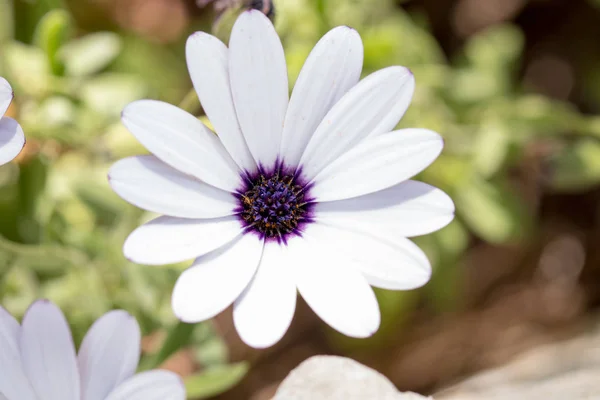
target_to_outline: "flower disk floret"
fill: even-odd
[[[299,175],[294,171],[286,171],[282,166],[278,165],[271,172],[259,171],[255,177],[248,177],[243,188],[238,192],[239,205],[239,215],[247,232],[255,232],[261,238],[267,240],[274,240],[278,242],[286,242],[289,236],[300,235],[303,225],[312,222],[311,215],[310,187],[302,181]]]

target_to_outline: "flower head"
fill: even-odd
[[[0,394],[7,400],[185,400],[185,390],[180,378],[175,374],[167,371],[155,370],[134,375],[139,361],[141,336],[139,327],[135,319],[125,311],[111,311],[95,322],[86,335],[77,355],[68,324],[59,308],[47,300],[36,301],[29,309],[20,325],[7,311],[0,307]]]
[[[376,72],[359,81],[364,57],[359,33],[348,27],[334,28],[319,41],[307,59],[290,98],[284,51],[272,24],[260,11],[244,11],[235,23],[228,48],[215,37],[201,32],[193,34],[187,42],[187,61],[193,83],[216,135],[195,117],[167,103],[147,100],[132,103],[123,111],[123,123],[153,155],[128,158],[115,163],[108,174],[113,189],[129,203],[164,215],[136,229],[125,242],[124,252],[129,259],[142,264],[168,264],[195,258],[194,264],[179,277],[171,300],[175,314],[185,322],[198,322],[215,316],[233,303],[234,324],[242,339],[252,347],[268,347],[282,338],[293,318],[297,291],[323,320],[346,336],[367,337],[377,330],[381,319],[372,286],[398,290],[417,288],[429,280],[431,269],[425,254],[406,237],[430,233],[451,222],[455,210],[451,199],[439,189],[409,179],[433,162],[444,144],[439,134],[423,129],[407,129],[391,132],[408,108],[414,89],[414,76],[405,67],[391,67]]]
[[[25,142],[25,138],[22,130],[19,124],[14,119],[5,116],[14,96],[12,88],[8,82],[4,78],[0,77],[0,165],[6,164],[18,155],[24,146]]]

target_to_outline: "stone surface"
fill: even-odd
[[[287,376],[278,389],[273,400],[373,400],[424,400],[428,398],[412,393],[400,393],[386,377],[376,371],[348,358],[333,356],[316,356],[310,358],[302,363]]]
[[[436,400],[498,400],[502,399],[521,400],[539,399],[550,400],[600,400],[600,324],[595,322],[586,333],[576,338],[539,347],[528,352],[502,367],[480,373],[447,390],[435,395]]]

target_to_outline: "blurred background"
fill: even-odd
[[[327,31],[336,25],[351,25],[361,34],[365,47],[364,75],[389,65],[408,65],[416,75],[417,87],[413,102],[400,126],[429,128],[441,133],[447,142],[443,155],[418,178],[446,190],[457,203],[457,219],[442,231],[416,239],[435,266],[432,281],[422,289],[406,292],[377,291],[383,315],[381,331],[368,340],[350,340],[328,329],[301,301],[291,329],[279,345],[261,352],[250,349],[236,337],[229,310],[211,322],[195,325],[178,324],[170,309],[170,295],[176,277],[186,265],[150,268],[129,263],[121,254],[122,242],[135,227],[153,217],[120,200],[107,186],[106,171],[116,159],[146,151],[118,122],[121,108],[139,97],[162,99],[202,116],[201,106],[191,88],[184,57],[184,43],[191,31],[204,30],[225,40],[243,1],[237,0],[0,0],[0,73],[14,86],[15,100],[7,114],[18,119],[27,135],[27,145],[16,161],[0,168],[0,304],[19,317],[34,299],[45,296],[58,304],[69,317],[77,343],[94,320],[112,308],[123,308],[135,314],[145,334],[143,368],[167,367],[185,376],[191,398],[268,400],[279,381],[296,365],[313,354],[342,354],[380,370],[402,389],[430,393],[483,369],[501,365],[531,347],[575,335],[593,318],[600,303],[600,40],[600,0],[275,0],[275,24],[285,47],[291,86],[314,43]]]

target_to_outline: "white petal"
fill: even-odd
[[[2,77],[0,77],[0,118],[2,118],[8,109],[13,99],[14,95],[12,88],[8,81]]]
[[[198,257],[216,249],[229,242],[242,233],[242,227],[237,216],[233,216],[211,219],[183,219],[163,216],[155,219],[141,226],[131,233],[124,244],[124,253],[127,258],[139,264],[154,265],[161,265],[180,262]]]
[[[259,164],[266,168],[272,168],[278,156],[281,140],[282,129],[288,102],[288,84],[286,64],[282,44],[270,20],[261,11],[252,10],[242,13],[235,23],[230,37],[229,68],[231,88],[236,111],[241,128],[251,153]]]
[[[354,29],[344,26],[340,26],[329,31],[316,45],[307,59],[301,71],[292,93],[284,124],[281,147],[281,156],[286,165],[297,165],[310,139],[321,121],[334,104],[352,87],[357,83],[360,78],[363,60],[363,48],[360,36]]]
[[[125,200],[136,206],[149,211],[181,218],[215,218],[234,214],[234,210],[238,204],[234,196],[230,193],[206,184],[179,172],[152,156],[138,156],[123,159],[115,163],[111,168],[108,175],[110,184],[114,191]]]
[[[22,150],[25,144],[25,137],[22,129],[18,123],[14,119],[7,117],[2,117],[0,120],[0,165],[6,164],[15,158]]]
[[[163,102],[152,100],[140,100],[129,104],[124,110],[122,116],[122,122],[143,145],[158,158],[180,171],[196,177],[207,183],[223,190],[234,191],[241,183],[240,176],[237,166],[219,140],[206,126],[194,116],[175,106]]]
[[[208,254],[197,259],[191,267],[182,273],[174,287],[172,299],[173,310],[179,319],[186,322],[199,322],[214,317],[234,302],[251,280],[259,264],[263,248],[263,241],[253,234],[245,234],[230,243]]]
[[[0,307],[0,394],[4,394],[8,400],[16,399],[21,400],[36,400],[36,396],[31,387],[28,380],[23,371],[21,360],[19,345],[19,339],[21,328],[18,323],[4,308]]]
[[[68,324],[64,316],[58,307],[46,300],[42,300],[35,303],[30,307],[23,319],[20,345],[23,365],[24,370],[39,398],[45,400],[80,400],[80,383],[74,344]]]
[[[123,383],[105,399],[108,400],[184,400],[186,396],[185,387],[180,377],[173,372],[161,370],[152,370],[135,375]]]
[[[401,237],[409,237],[427,234],[439,230],[452,221],[455,209],[453,202],[449,196],[439,189],[421,182],[409,180],[384,190],[358,197],[339,201],[316,203],[314,210],[318,221],[338,226],[343,228],[367,230],[374,226],[388,237],[392,238]]]
[[[324,167],[367,137],[392,130],[403,116],[410,103],[415,85],[414,78],[410,71],[403,67],[390,67],[376,72],[363,79],[339,100],[326,115],[309,142],[301,160],[304,175],[310,180]]]
[[[288,329],[293,318],[296,302],[296,289],[289,265],[290,252],[288,246],[275,243],[266,243],[258,270],[252,281],[235,303],[233,316],[235,326],[240,336],[245,343],[255,348],[264,348],[269,347],[278,342]]]
[[[81,386],[82,400],[102,400],[121,383],[135,373],[139,361],[141,348],[141,333],[137,321],[125,311],[115,310],[104,315],[94,323],[86,335],[81,345],[78,356],[78,364],[81,377]]]
[[[350,259],[345,252],[332,245],[337,239],[329,228],[321,226],[316,223],[308,226],[302,238],[293,238],[288,242],[291,252],[288,262],[293,271],[298,290],[304,299],[317,315],[333,328],[346,335],[359,338],[368,337],[375,333],[380,323],[380,314],[376,298],[366,279],[353,264],[346,261]]]
[[[186,46],[186,55],[189,72],[195,89],[205,112],[224,146],[238,166],[248,172],[255,172],[256,164],[248,148],[238,122],[231,92],[228,67],[228,48],[217,38],[203,32],[197,32],[189,37]]]
[[[443,147],[443,139],[435,132],[423,129],[404,129],[392,133],[371,138],[363,142],[343,155],[318,173],[314,180],[314,185],[310,193],[320,201],[332,201],[356,197],[388,188],[408,179],[420,172],[428,166],[439,156]]]
[[[319,220],[319,229],[323,231],[323,237],[329,237],[330,246],[338,255],[338,263],[360,270],[372,286],[392,290],[409,290],[423,286],[431,278],[431,267],[428,259],[421,249],[409,240],[403,237],[389,237],[383,234],[377,223],[351,228],[343,228],[333,225],[322,225]]]

